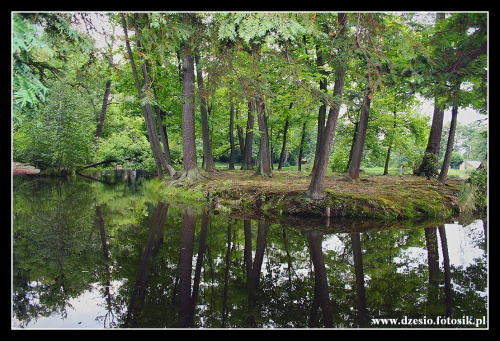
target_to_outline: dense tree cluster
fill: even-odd
[[[254,169],[257,175],[271,177],[276,163],[278,170],[293,164],[301,171],[306,161],[312,176],[307,196],[318,199],[324,196],[324,178],[327,171],[346,172],[350,179],[357,180],[362,166],[384,166],[386,175],[390,166],[403,166],[430,177],[439,174],[439,180],[444,184],[456,142],[457,116],[461,108],[471,107],[483,114],[487,113],[487,13],[287,13],[283,12],[185,13],[12,13],[13,90],[13,155],[15,160],[33,163],[41,168],[71,169],[92,162],[110,160],[156,171],[158,177],[189,183],[203,177],[199,164],[206,171],[215,171],[215,161],[228,163],[228,168]],[[418,105],[421,98],[433,101],[434,111],[431,124]],[[485,159],[485,148],[468,143],[469,151],[460,139],[462,151]],[[443,138],[443,112],[451,109],[452,119],[448,134]],[[485,126],[479,126],[476,135],[486,145]]]

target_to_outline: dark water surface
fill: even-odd
[[[359,231],[334,227],[326,231],[308,226],[308,220],[294,227],[264,221],[240,220],[225,214],[209,214],[200,208],[161,201],[150,190],[152,183],[141,172],[121,171],[103,175],[97,173],[67,181],[14,177],[12,236],[12,328],[326,328],[487,328],[487,258],[486,221],[476,219],[466,224],[407,224],[404,228],[382,227]]]

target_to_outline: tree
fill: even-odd
[[[121,18],[123,30],[125,34],[125,39],[128,55],[134,78],[137,91],[141,100],[141,106],[147,130],[149,136],[149,140],[155,161],[156,165],[157,175],[160,179],[163,177],[163,166],[169,173],[172,176],[176,173],[172,166],[167,164],[160,147],[152,107],[146,96],[151,95],[150,90],[150,82],[146,62],[143,62],[142,67],[142,71],[144,82],[144,87],[145,91],[143,92],[138,75],[134,59],[127,32],[127,21],[125,14],[121,13]],[[136,36],[136,43],[138,48],[140,49],[140,29],[136,27],[137,31]],[[136,14],[135,20],[137,25],[138,15]]]
[[[98,120],[98,124],[95,133],[96,141],[98,141],[102,135],[102,132],[106,116],[109,98],[111,91],[112,82],[111,78],[107,79],[101,107],[101,113]],[[115,64],[113,60],[113,52],[115,37],[114,39],[115,31],[115,26],[111,26],[113,31],[109,37],[105,30],[103,30],[103,37],[106,42],[107,46],[107,50],[102,53],[105,58],[108,62],[108,70],[116,68]]]
[[[13,19],[13,158],[20,161],[29,162],[41,169],[51,168],[63,175],[72,172],[76,166],[90,162],[94,156],[94,149],[88,139],[90,131],[94,129],[95,102],[102,92],[103,82],[95,77],[96,73],[102,69],[102,64],[95,55],[96,50],[92,40],[74,28],[74,21],[81,13],[68,14],[64,13],[15,13]]]
[[[180,52],[182,63],[182,73],[183,77],[182,88],[182,131],[183,159],[184,171],[179,177],[188,183],[191,183],[202,178],[197,165],[195,137],[194,95],[194,64],[193,57],[194,47],[191,39],[192,35],[188,36],[188,39],[182,40]],[[193,30],[193,13],[182,13],[182,22],[187,30]]]
[[[325,196],[324,192],[325,178],[332,143],[338,116],[340,109],[340,96],[342,96],[343,92],[346,70],[343,64],[339,64],[336,69],[336,76],[333,93],[335,100],[331,105],[328,116],[325,128],[321,134],[320,147],[318,155],[317,154],[318,161],[315,161],[315,166],[311,181],[305,196],[314,199],[320,199]],[[347,21],[348,21],[346,13],[339,13],[338,18],[339,32],[337,36],[341,39],[346,33]],[[341,46],[338,53],[340,55],[345,52],[344,48]],[[320,120],[320,116],[318,116],[318,124],[321,124]]]
[[[448,24],[457,29],[458,32],[454,36],[452,42],[457,41],[454,47],[450,52],[455,52],[459,57],[456,59],[452,57],[452,62],[450,66],[446,67],[443,71],[448,73],[448,77],[451,88],[449,91],[449,102],[452,107],[450,128],[446,151],[442,167],[438,179],[441,184],[445,184],[453,150],[455,134],[457,123],[458,108],[470,105],[477,108],[481,108],[484,113],[486,106],[486,98],[484,85],[487,69],[485,54],[487,52],[485,43],[486,37],[485,17],[459,13],[450,17]],[[465,29],[469,24],[474,30],[471,32]],[[463,84],[466,79],[468,84]]]
[[[431,128],[429,135],[428,142],[421,165],[415,173],[417,176],[424,172],[428,179],[438,173],[437,172],[437,165],[442,128],[444,115],[444,108],[442,108],[442,104],[439,97],[443,89],[437,85],[434,96],[434,109]],[[445,19],[445,13],[436,13],[436,26]],[[436,44],[440,41],[436,39],[432,41]]]
[[[365,141],[366,133],[368,125],[368,120],[370,109],[371,99],[373,95],[373,90],[371,85],[367,85],[367,88],[364,92],[363,100],[361,108],[360,118],[355,137],[353,144],[352,154],[349,164],[348,175],[351,180],[359,180],[359,174]]]
[[[439,150],[444,110],[448,107],[453,107],[457,100],[454,95],[458,94],[456,87],[460,88],[461,84],[456,85],[457,78],[468,77],[476,79],[472,83],[477,90],[470,93],[475,93],[476,99],[468,98],[468,104],[474,102],[481,112],[485,112],[486,85],[485,56],[487,49],[486,17],[484,13],[453,13],[446,18],[443,12],[436,16],[436,32],[429,45],[434,48],[431,54],[435,66],[430,74],[437,85],[435,89],[435,107],[433,121],[428,144],[421,166],[416,173],[417,175],[425,171],[428,178],[437,174],[437,156]],[[442,167],[439,179],[444,184],[447,170]],[[451,157],[451,150],[448,156]]]
[[[195,54],[194,52],[196,67],[196,75],[200,100],[201,124],[202,128],[203,150],[203,159],[206,171],[210,171],[211,172],[215,171],[215,164],[213,158],[211,140],[210,142],[208,123],[206,97],[207,96],[205,92],[202,68],[200,62],[200,53],[198,48],[195,48]]]
[[[73,14],[67,13],[14,13],[12,17],[12,57],[13,67],[12,71],[13,109],[13,117],[14,121],[21,119],[18,115],[22,109],[33,109],[44,102],[49,91],[46,82],[49,78],[63,75],[62,71],[58,64],[65,61],[70,48],[77,48],[86,53],[92,48],[90,41],[76,30],[72,25],[74,18],[83,14],[77,13]]]

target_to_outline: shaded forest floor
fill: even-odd
[[[428,180],[424,177],[409,175],[372,175],[362,174],[358,181],[347,180],[345,173],[326,176],[325,190],[326,198],[319,200],[312,200],[304,197],[311,178],[307,172],[285,171],[274,171],[272,179],[253,175],[254,171],[224,170],[215,172],[202,172],[206,179],[199,181],[195,186],[198,190],[202,190],[215,209],[226,209],[247,214],[251,213],[268,218],[274,216],[284,216],[302,218],[323,218],[327,217],[352,218],[364,218],[390,220],[400,220],[420,218],[450,218],[459,214],[458,197],[462,181],[448,178],[446,185],[441,185],[434,179]]]

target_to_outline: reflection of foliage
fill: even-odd
[[[53,183],[35,182],[37,183],[23,183],[24,191],[18,190],[14,202],[14,214],[15,218],[13,231],[14,245],[13,263],[14,293],[15,310],[24,312],[27,316],[19,316],[20,320],[27,322],[40,316],[48,316],[55,312],[64,314],[68,306],[68,299],[79,296],[94,281],[98,265],[103,263],[100,259],[99,240],[87,238],[92,230],[93,214],[91,193],[82,190],[80,186],[61,182]],[[38,304],[36,310],[32,305],[33,298]],[[36,192],[36,199],[29,194]]]
[[[455,316],[460,317],[466,315],[480,319],[488,314],[486,307],[487,299],[487,295],[481,295],[481,293],[485,294],[487,291],[487,267],[484,259],[480,259],[477,264],[472,264],[465,268],[461,267],[453,268],[452,275],[452,280],[459,289],[454,292],[454,305],[458,308]]]
[[[65,316],[72,298],[76,298],[88,290],[98,290],[102,298],[96,320],[108,327],[125,327],[132,298],[135,294],[133,326],[148,328],[178,327],[179,301],[179,260],[183,221],[182,206],[169,205],[165,223],[151,240],[151,231],[158,208],[158,198],[147,190],[151,182],[137,182],[135,187],[122,181],[112,185],[97,182],[89,183],[75,179],[67,183],[41,180],[33,181],[15,179],[13,240],[14,314],[23,326],[40,317],[54,314]],[[247,241],[244,222],[221,214],[211,216],[207,226],[206,242],[197,299],[194,305],[193,327],[217,328],[234,327],[248,327],[249,316],[253,316],[254,328],[270,327],[308,328],[315,289],[315,271],[307,236],[309,232],[272,223],[267,229],[266,244],[255,305],[249,304],[249,285],[244,254]],[[421,317],[427,312],[428,286],[427,251],[423,229],[373,231],[360,233],[367,317]],[[356,272],[360,270],[354,262],[352,237],[348,232],[322,235],[322,247],[334,326],[350,328],[358,327]],[[477,263],[464,268],[452,265],[450,270],[453,292],[453,318],[465,315],[480,317],[485,314],[483,292],[487,292],[485,259],[479,259]],[[199,253],[202,215],[199,211],[193,240],[192,279]],[[250,227],[251,237],[252,263],[256,255],[258,226],[254,220]],[[479,229],[470,239],[470,247],[485,247]],[[436,308],[444,310],[444,291],[440,289]],[[323,317],[320,308],[314,323],[322,327]],[[444,275],[441,268],[438,280],[441,289]],[[99,221],[96,206],[100,207],[102,215]]]

